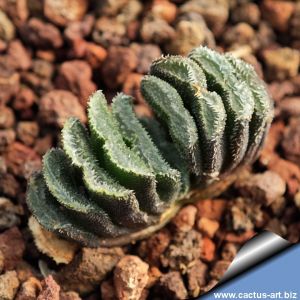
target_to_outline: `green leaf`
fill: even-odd
[[[181,180],[181,186],[180,193],[177,197],[182,197],[189,191],[190,187],[190,176],[188,166],[185,162],[181,157],[174,144],[170,140],[166,131],[156,119],[144,117],[139,120],[147,131],[156,146],[162,154],[163,156],[170,165],[172,167],[176,169],[180,172]]]
[[[127,147],[118,128],[118,126],[112,114],[109,110],[104,96],[102,92],[98,91],[90,97],[88,112],[89,122],[90,128],[97,147],[98,155],[104,157],[105,168],[124,186],[135,191],[141,209],[149,213],[155,214],[160,212],[163,208],[160,200],[156,191],[156,183],[155,176],[150,169],[136,153]]]
[[[218,179],[224,160],[224,149],[223,144],[226,119],[226,112],[221,98],[214,92],[208,92],[204,74],[201,68],[191,59],[177,56],[169,56],[158,59],[151,65],[151,74],[155,75],[171,84],[178,92],[181,96],[186,106],[190,111],[196,121],[198,128],[200,143],[201,154],[203,163],[203,180],[210,181]]]
[[[27,205],[39,223],[46,229],[68,239],[72,239],[90,247],[97,246],[98,237],[85,228],[74,218],[70,214],[65,208],[61,207],[49,191],[41,173],[35,173],[30,179],[27,192]]]
[[[224,56],[216,52],[205,47],[200,47],[193,50],[189,55],[189,57],[199,64],[203,69],[207,79],[208,90],[217,92],[222,98],[227,114],[227,122],[226,131],[227,143],[226,148],[228,148],[227,159],[225,170],[228,172],[236,168],[243,159],[248,146],[249,134],[249,124],[251,120],[254,109],[254,100],[251,92],[247,84],[237,78],[234,74],[234,69]]]
[[[88,190],[95,201],[100,206],[107,212],[115,223],[129,227],[137,227],[147,224],[147,219],[145,213],[141,212],[139,208],[139,204],[135,196],[134,191],[126,189],[113,179],[104,169],[100,167],[100,163],[94,153],[90,141],[86,128],[82,125],[78,119],[74,118],[70,118],[64,125],[62,132],[63,143],[63,147],[66,153],[74,165],[81,169],[85,186]]]
[[[188,164],[191,171],[198,175],[201,175],[201,161],[197,128],[193,119],[188,110],[184,107],[182,99],[176,90],[168,83],[154,76],[145,76],[141,83],[141,90],[144,97],[150,105],[160,120],[164,123],[168,130],[173,141],[181,156]]]
[[[247,83],[252,93],[254,100],[254,111],[250,125],[250,132],[248,148],[243,163],[250,163],[254,161],[257,157],[258,153],[261,148],[273,118],[273,105],[272,101],[269,96],[265,85],[263,81],[259,78],[253,67],[249,64],[239,59],[235,58],[228,54],[227,53],[226,57],[233,67],[236,77],[240,78]]]
[[[59,203],[70,211],[76,218],[81,219],[88,228],[94,233],[106,236],[117,236],[121,228],[113,224],[109,216],[95,203],[89,199],[85,193],[84,188],[77,177],[76,170],[72,165],[65,153],[60,149],[52,149],[47,152],[43,159],[43,174],[48,188],[51,193]]]
[[[169,201],[174,200],[178,193],[180,185],[180,175],[178,171],[171,168],[167,162],[163,158],[148,134],[137,118],[133,110],[132,101],[132,97],[123,94],[119,94],[113,99],[112,108],[113,114],[118,122],[120,130],[124,139],[131,145],[131,149],[143,160],[156,176],[157,184],[157,190],[160,197],[163,201]]]

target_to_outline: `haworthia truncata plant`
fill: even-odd
[[[97,90],[89,99],[87,128],[77,119],[72,117],[66,122],[62,131],[62,149],[51,149],[44,155],[42,172],[33,175],[28,185],[27,200],[28,206],[35,217],[44,228],[69,239],[91,246],[124,244],[147,235],[161,227],[174,215],[180,206],[189,201],[222,191],[229,177],[246,164],[251,164],[256,158],[262,146],[273,116],[273,104],[262,81],[251,66],[241,60],[227,54],[220,54],[205,47],[200,47],[193,50],[187,57],[173,56],[162,57],[153,62],[150,69],[150,74],[144,77],[141,83],[141,93],[153,110],[155,117],[139,119],[134,113],[133,98],[124,94],[115,95],[110,109],[102,92]]]

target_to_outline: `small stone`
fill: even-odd
[[[16,138],[16,134],[14,130],[12,129],[0,129],[0,153],[5,151],[8,147],[9,146],[14,142]]]
[[[123,87],[122,91],[127,95],[129,95],[133,97],[134,99],[134,103],[137,104],[142,104],[146,105],[146,101],[144,99],[141,93],[140,84],[143,77],[143,75],[136,73],[130,73],[127,77],[123,85]]]
[[[5,155],[7,166],[9,171],[16,176],[28,178],[32,173],[39,170],[41,166],[41,157],[31,148],[19,142],[13,142],[7,149]]]
[[[13,39],[15,35],[15,28],[13,24],[6,14],[1,10],[0,11],[0,39],[5,41],[9,41]]]
[[[199,260],[197,260],[194,265],[190,268],[188,269],[187,273],[188,283],[188,287],[189,295],[194,298],[198,297],[203,286],[207,285],[207,281],[206,277],[207,277],[208,266]]]
[[[300,209],[300,191],[295,195],[294,200],[294,202],[299,209]]]
[[[126,25],[118,19],[103,16],[96,20],[92,35],[94,41],[102,46],[102,47],[107,48],[113,46],[127,45],[130,42],[127,36]]]
[[[65,0],[57,1],[49,0],[45,0],[44,5],[44,14],[49,20],[57,25],[66,26],[69,22],[81,20],[86,13],[89,4],[88,0]]]
[[[12,227],[20,224],[20,215],[23,215],[24,211],[23,212],[22,206],[16,205],[13,204],[9,199],[2,197],[0,197],[0,231],[2,231],[8,229]]]
[[[93,43],[86,43],[85,57],[86,61],[90,64],[93,69],[96,69],[100,67],[105,60],[107,56],[107,51],[102,47]]]
[[[102,66],[102,73],[103,79],[107,87],[111,89],[115,89],[122,85],[126,79],[129,74],[136,68],[138,62],[135,54],[133,50],[129,48],[121,47],[110,47],[108,50],[108,55],[105,61]]]
[[[273,46],[276,39],[276,35],[273,29],[268,22],[261,21],[258,27],[257,33],[257,37],[259,41],[260,48],[263,48],[272,47],[272,44]]]
[[[259,48],[259,43],[255,30],[249,24],[245,23],[239,23],[233,27],[229,27],[225,32],[224,31],[223,38],[225,45],[232,47],[230,48],[235,48],[239,47],[243,45],[247,45],[251,47],[251,49],[255,50]]]
[[[239,5],[233,10],[231,14],[231,18],[234,23],[244,22],[249,24],[252,25],[258,25],[260,21],[261,17],[261,13],[257,4],[253,3],[249,2],[251,3],[243,3]]]
[[[1,275],[4,269],[4,259],[5,259],[3,254],[1,250],[0,251],[0,273]]]
[[[158,286],[160,294],[161,295],[166,299],[174,300],[176,299],[178,300],[187,299],[188,295],[187,291],[185,287],[181,276],[179,272],[173,271],[162,275],[159,280]]]
[[[138,0],[129,0],[131,1],[127,1],[120,11],[115,17],[121,22],[127,26],[127,33],[129,39],[130,37],[128,33],[129,29],[129,28],[131,24],[138,23],[139,18],[140,20],[140,15],[143,11],[143,4]]]
[[[82,299],[79,295],[78,293],[71,291],[67,292],[61,292],[60,294],[60,298],[58,299],[63,300],[80,300]]]
[[[52,134],[48,134],[43,137],[37,139],[35,143],[34,150],[41,156],[42,156],[50,149],[53,144],[53,136]]]
[[[271,210],[274,215],[279,217],[280,216],[282,215],[285,210],[285,208],[287,205],[287,201],[285,197],[278,197],[270,206]]]
[[[261,204],[255,202],[248,198],[236,198],[231,204],[230,213],[228,217],[229,226],[231,226],[234,231],[241,232],[251,230],[254,228],[256,222],[262,221],[263,217],[261,209]]]
[[[189,265],[194,261],[200,258],[202,246],[202,235],[198,232],[193,229],[187,232],[180,232],[176,234],[166,250],[160,257],[161,262],[164,267],[169,267],[174,270],[180,270],[185,273]]]
[[[54,50],[48,49],[49,50],[45,49],[38,49],[35,53],[37,58],[45,60],[49,62],[54,62],[56,57],[56,54]]]
[[[55,80],[55,84],[58,89],[69,90],[79,98],[81,104],[86,107],[89,96],[96,90],[96,86],[92,80],[92,70],[90,66],[86,61],[78,60],[74,60],[72,61],[66,61],[60,66],[58,75]]]
[[[198,210],[197,218],[205,217],[208,218],[212,220],[221,221],[222,218],[226,208],[227,204],[226,200],[220,199],[204,199],[206,200],[201,200],[197,202],[195,204]]]
[[[281,121],[279,122],[274,122],[271,127],[267,136],[266,139],[264,146],[260,154],[260,158],[259,159],[261,164],[265,166],[267,166],[273,159],[275,154],[275,150],[276,148],[279,144],[282,139],[284,130],[285,128],[285,124]]]
[[[7,271],[7,272],[1,275],[0,276],[0,299],[3,300],[12,300],[14,299],[20,284],[15,271]]]
[[[277,103],[280,103],[283,98],[287,96],[292,95],[296,93],[296,89],[295,86],[291,80],[287,80],[280,82],[278,81],[274,81],[270,83],[267,87],[268,87],[268,91],[273,100]],[[297,78],[298,77],[294,77],[292,80]]]
[[[213,238],[218,229],[219,229],[220,225],[218,221],[212,220],[208,218],[203,217],[201,218],[200,218],[197,224],[199,231],[210,238]]]
[[[215,48],[215,42],[214,37],[211,31],[207,27],[205,22],[202,16],[196,13],[190,13],[181,16],[178,20],[175,26],[176,33],[174,37],[165,47],[167,51],[172,54],[185,56],[193,49],[201,45],[205,45],[211,48]]]
[[[300,164],[300,118],[296,119],[291,119],[289,124],[287,128],[285,129],[284,136],[283,140],[281,144],[286,158],[294,163],[299,166]]]
[[[215,36],[219,36],[222,32],[225,26],[224,26],[228,18],[229,14],[229,9],[228,0],[190,0],[183,4],[180,8],[180,13],[194,12],[199,14],[203,16],[208,26],[213,32]]]
[[[183,207],[174,218],[173,217],[172,223],[178,231],[186,232],[190,231],[193,227],[194,225],[197,212],[197,210],[195,206],[191,205],[186,205],[188,206]]]
[[[207,237],[203,237],[202,240],[202,244],[200,256],[201,260],[205,261],[206,262],[210,262],[214,260],[215,258],[216,246],[214,242],[209,238]]]
[[[213,279],[204,287],[203,288],[203,293],[207,293],[208,292],[218,284],[218,280],[214,279]]]
[[[40,300],[60,300],[60,296],[59,295],[60,291],[60,287],[56,282],[51,275],[48,275],[41,283],[42,287],[42,291],[38,294],[40,295],[35,299]]]
[[[137,57],[138,62],[137,63],[136,71],[141,74],[146,74],[149,72],[151,63],[156,59],[160,57],[162,53],[160,49],[157,45],[153,44],[141,44],[133,43],[132,45],[131,43],[131,48],[135,53]]]
[[[18,93],[20,86],[20,76],[8,63],[7,58],[6,60],[4,56],[0,61],[0,106],[2,106],[7,103],[10,99]]]
[[[31,67],[32,63],[31,57],[29,53],[25,47],[23,45],[20,40],[14,40],[9,43],[7,51],[11,63],[15,69],[20,70],[27,70]]]
[[[71,42],[77,40],[81,40],[85,38],[89,35],[91,34],[94,24],[95,19],[93,15],[88,14],[84,16],[84,18],[80,21],[74,21],[68,24],[64,31],[64,35],[67,40]]]
[[[129,1],[130,0],[104,0],[102,1],[97,3],[98,12],[100,15],[111,16],[116,16]]]
[[[29,13],[27,2],[26,0],[15,0],[11,1],[4,1],[2,9],[5,11],[12,20],[14,24],[18,25],[22,23],[28,19]],[[1,7],[2,5],[2,4],[0,4]]]
[[[116,293],[114,285],[112,280],[104,280],[106,281],[102,281],[100,288],[101,294],[101,299],[106,300],[115,300],[116,298]]]
[[[23,24],[19,31],[20,31],[21,36],[25,41],[34,46],[38,48],[52,48],[56,49],[61,47],[63,44],[63,40],[60,31],[55,26],[50,23],[44,22],[37,18],[31,18],[28,22]]]
[[[23,260],[21,260],[17,265],[15,269],[15,270],[17,273],[18,279],[22,282],[24,282],[28,280],[32,277],[39,278],[41,277],[41,272],[36,269],[29,263]],[[26,251],[30,250],[30,245],[27,244],[26,247]],[[27,231],[24,231],[23,234],[27,234]],[[26,237],[27,239],[29,238],[27,237]],[[39,253],[38,256],[40,255]]]
[[[7,174],[7,167],[6,162],[3,156],[0,156],[0,176],[4,174]]]
[[[299,241],[300,222],[296,222],[298,223],[294,223],[290,225],[289,224],[288,230],[288,234],[287,239],[290,241],[288,242],[294,243],[298,243]]]
[[[300,188],[300,167],[297,165],[291,162],[281,158],[275,155],[274,154],[270,160],[269,159],[268,165],[268,169],[275,172],[281,176],[283,180],[287,183],[288,189],[288,191],[290,195],[294,195]]]
[[[268,49],[264,50],[262,54],[266,67],[266,74],[269,80],[281,80],[288,79],[292,77],[295,77],[298,73],[299,66],[300,62],[300,51],[296,50],[286,47],[282,48],[274,49]]]
[[[160,270],[156,267],[150,267],[148,274],[149,277],[148,280],[146,288],[149,289],[153,287],[158,281],[160,277],[162,274]]]
[[[289,28],[289,24],[291,17],[293,14],[295,10],[295,5],[296,4],[291,1],[280,1],[264,0],[261,6],[261,9],[263,17],[266,20],[277,30],[283,32],[287,31]]]
[[[284,195],[286,188],[286,184],[282,178],[276,173],[271,171],[267,171],[260,174],[254,174],[247,177],[243,180],[237,181],[235,185],[239,190],[242,196],[251,198],[251,200],[256,201],[263,204],[263,205],[268,206],[274,201]]]
[[[167,0],[155,0],[153,1],[152,1],[150,10],[149,12],[154,18],[166,20],[165,21],[170,24],[171,23],[175,20],[177,13],[177,9],[176,5]]]
[[[33,72],[41,78],[45,78],[51,80],[52,76],[54,72],[54,68],[53,64],[45,60],[41,59],[34,59],[33,62],[33,67],[32,65]]]
[[[15,122],[15,118],[14,113],[12,109],[6,106],[2,106],[0,112],[0,129],[4,129],[11,128],[14,126]]]
[[[214,265],[211,271],[210,272],[210,276],[215,279],[220,280],[223,276],[229,267],[231,263],[230,261],[220,260],[214,264]]]
[[[34,217],[30,217],[28,223],[30,229],[34,238],[34,241],[38,249],[43,253],[49,256],[58,264],[62,263],[63,264],[67,264],[71,262],[75,256],[75,254],[78,249],[78,244],[61,238],[53,233],[46,230],[38,223]]]
[[[80,104],[77,97],[72,93],[68,91],[62,90],[54,90],[44,95],[40,101],[40,107],[39,116],[42,121],[47,124],[54,125],[58,127],[62,128],[64,123],[69,117],[74,116],[78,118],[83,122],[86,122],[86,115],[83,108]]]
[[[294,97],[287,97],[280,101],[277,107],[280,115],[284,118],[296,117],[300,117],[300,97],[298,96]]]
[[[223,260],[231,262],[235,257],[237,254],[237,246],[233,243],[225,243],[225,244],[222,248],[222,250],[221,255]]]
[[[284,238],[286,238],[285,237],[287,233],[287,229],[285,225],[278,219],[276,218],[272,218],[265,227],[265,230],[269,230],[269,231],[274,233]]]
[[[13,175],[7,172],[7,169],[6,172],[2,174],[0,174],[0,193],[6,196],[11,198],[15,198],[18,194],[20,191],[20,184]]]
[[[94,290],[99,284],[99,282],[105,278],[109,272],[111,272],[120,259],[124,256],[122,249],[117,247],[113,248],[97,248],[93,249],[84,247],[71,263],[62,268],[55,276],[56,281],[59,283],[64,290],[70,290],[80,293],[88,293]]]
[[[32,121],[22,121],[18,123],[17,128],[17,138],[26,145],[28,146],[32,146],[38,136],[39,132],[39,127],[37,123]]]
[[[27,0],[28,7],[31,15],[36,16],[42,16],[43,14],[43,2],[41,2],[33,0]]]
[[[12,105],[14,109],[20,111],[28,109],[34,104],[36,100],[36,96],[32,90],[28,87],[24,86],[26,87],[21,87],[20,91],[17,93],[16,97],[14,97]]]
[[[174,28],[169,25],[165,20],[148,17],[143,20],[140,30],[140,35],[144,43],[165,44],[169,42],[175,38],[176,34]]]
[[[243,244],[253,237],[256,233],[252,230],[248,230],[243,233],[239,234],[232,232],[227,233],[224,238],[225,241],[232,243]]]
[[[123,300],[129,300],[140,299],[142,292],[146,286],[148,279],[148,273],[149,265],[142,261],[138,256],[127,255],[120,259],[120,260],[117,264],[114,271],[114,284],[116,292],[118,299]]]
[[[150,263],[152,265],[158,265],[160,261],[160,256],[164,253],[168,246],[171,240],[171,235],[170,231],[166,228],[164,228],[159,231],[155,233],[149,238],[145,241],[142,242],[139,251],[140,256],[141,256],[146,259],[146,261]]]
[[[0,250],[2,253],[4,257],[4,270],[14,270],[21,260],[24,252],[25,250],[25,243],[24,241],[21,233],[17,227],[14,227],[7,230],[0,234]]]
[[[37,278],[33,277],[30,277],[29,279],[22,283],[22,284],[16,296],[15,300],[36,300],[39,294],[42,290],[42,286],[40,282]]]
[[[297,2],[295,7],[295,11],[291,19],[290,24],[290,33],[293,38],[297,40],[299,40],[300,38],[300,6],[299,2]]]

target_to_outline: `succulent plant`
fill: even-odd
[[[121,93],[114,98],[110,109],[102,92],[98,90],[90,97],[88,107],[88,129],[77,119],[72,117],[64,125],[62,132],[62,149],[50,149],[44,157],[42,171],[32,176],[27,193],[27,203],[34,216],[43,227],[66,238],[91,246],[122,244],[145,236],[164,225],[184,203],[220,193],[232,180],[239,169],[255,160],[263,143],[273,116],[273,105],[263,83],[250,65],[227,54],[223,55],[204,47],[200,47],[193,50],[187,57],[173,56],[162,57],[153,62],[150,69],[150,74],[144,77],[141,84],[141,92],[154,111],[155,118],[139,118],[135,115],[131,97]]]

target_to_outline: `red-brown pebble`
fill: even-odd
[[[149,265],[142,261],[139,257],[131,255],[126,255],[119,261],[115,268],[114,273],[114,285],[116,290],[116,294],[118,299],[123,300],[140,299],[143,291],[146,286],[148,279],[148,273]]]
[[[7,230],[0,234],[0,250],[2,253],[4,257],[4,270],[12,270],[16,268],[16,267],[20,262],[22,258],[23,254],[25,250],[25,243],[24,241],[21,233],[17,227],[13,227],[13,228]]]
[[[105,61],[102,66],[102,73],[103,79],[106,85],[111,89],[115,89],[121,86],[124,82],[129,74],[136,68],[137,64],[137,58],[133,50],[129,48],[121,47],[110,47],[108,51],[108,55]]]
[[[40,106],[39,117],[44,123],[54,125],[58,127],[62,127],[64,123],[69,117],[73,116],[79,118],[82,122],[86,122],[86,115],[84,110],[82,106],[79,102],[77,97],[72,93],[68,91],[62,90],[54,90],[44,95],[40,101]]]
[[[60,291],[60,287],[56,282],[51,275],[49,275],[41,282],[42,288],[42,290],[37,298],[37,300],[60,300],[60,296],[59,295]]]
[[[191,205],[186,205],[188,206],[183,207],[175,217],[173,218],[172,223],[178,231],[186,232],[192,229],[194,225],[197,212],[197,210],[195,206]]]
[[[202,245],[201,250],[200,257],[203,261],[210,262],[214,260],[215,258],[216,245],[215,244],[211,239],[207,237],[203,237],[202,241]]]
[[[199,218],[204,217],[208,218],[212,220],[220,221],[226,208],[227,204],[226,200],[220,199],[204,199],[206,200],[201,200],[197,202],[196,202],[195,206],[197,207],[198,211],[197,217]]]
[[[166,274],[164,274],[160,277],[158,285],[160,293],[164,296],[164,299],[180,300],[185,299],[187,298],[188,294],[183,282],[182,278],[179,272],[174,271]]]
[[[217,230],[219,229],[220,225],[218,221],[212,220],[208,218],[204,217],[203,217],[198,220],[197,226],[200,232],[209,237],[209,238],[213,238]]]
[[[60,66],[58,75],[55,80],[56,87],[59,89],[69,90],[79,98],[81,104],[85,107],[87,103],[89,96],[96,90],[96,86],[92,80],[92,70],[90,66],[87,62],[80,60],[69,61],[65,62]]]

